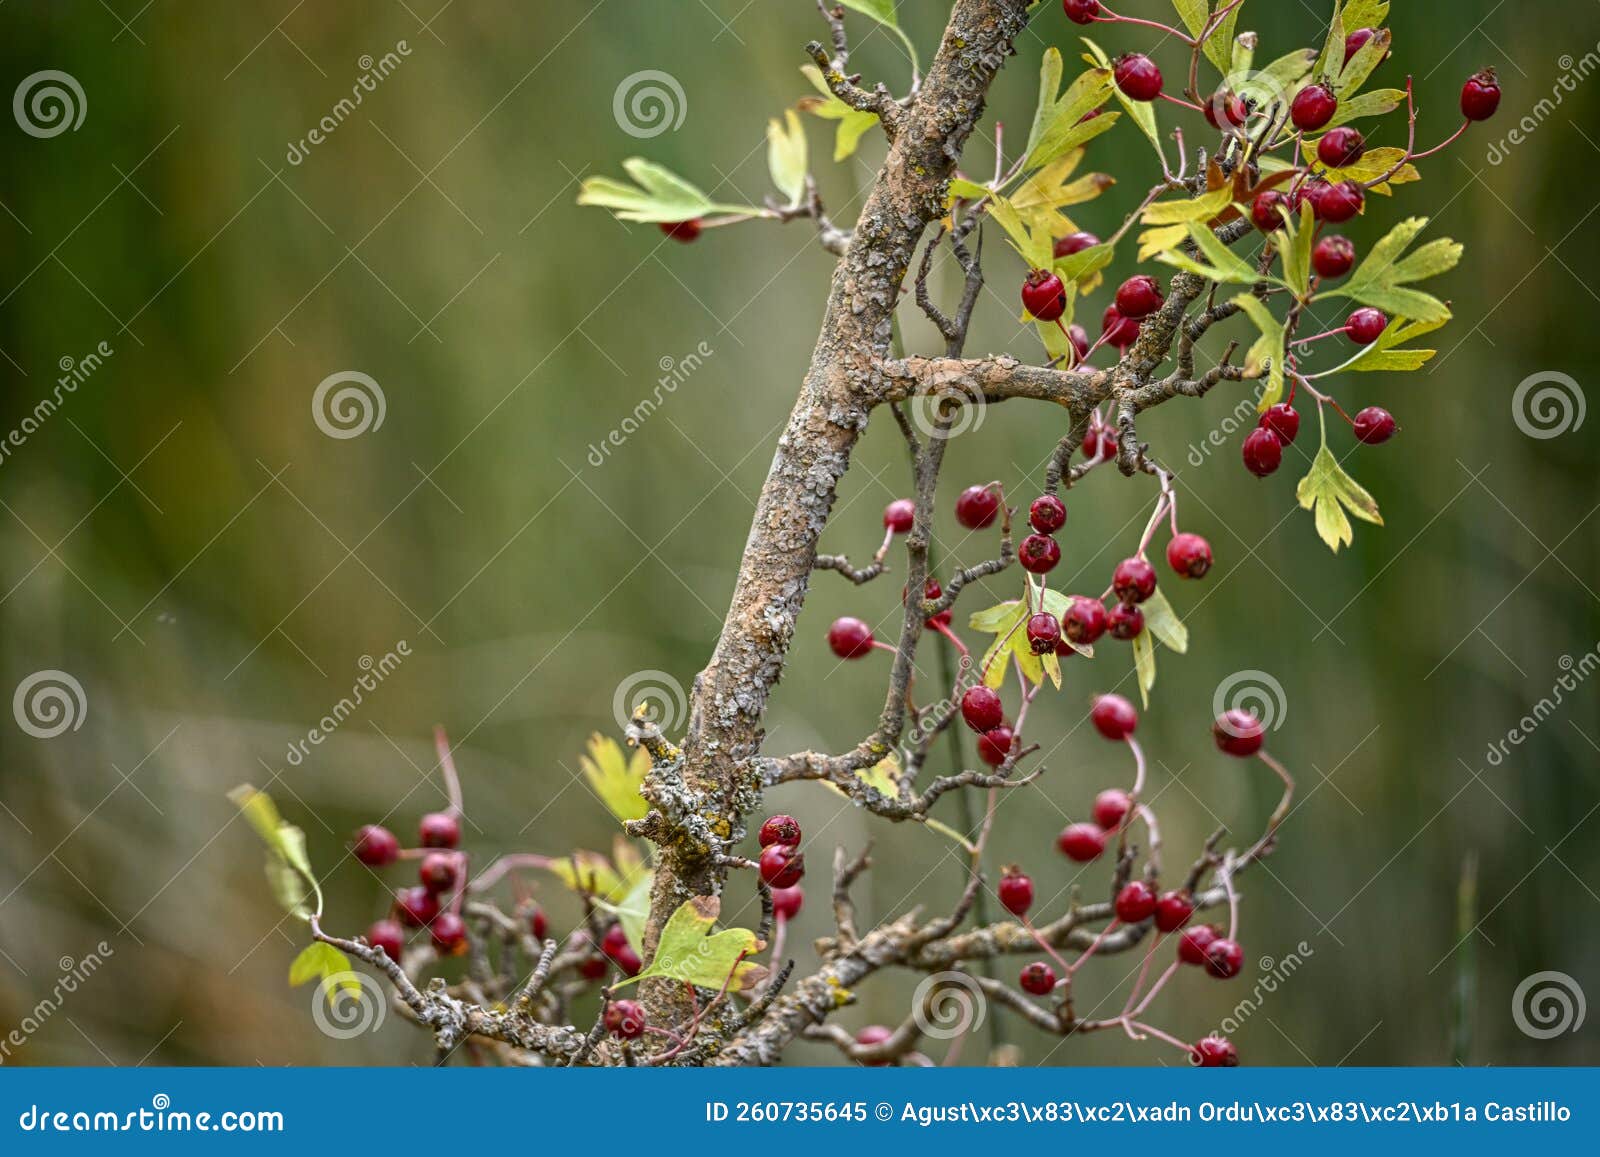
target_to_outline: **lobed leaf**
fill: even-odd
[[[592,789],[609,811],[621,822],[642,819],[648,813],[649,805],[640,794],[640,788],[651,765],[651,759],[644,747],[636,747],[629,756],[616,740],[594,732],[589,738],[587,753],[580,757],[580,767]]]
[[[775,118],[769,120],[767,132],[769,170],[776,188],[787,197],[789,208],[798,207],[804,199],[809,168],[807,141],[803,123],[795,109],[787,109],[782,122]]]
[[[1313,511],[1318,534],[1335,554],[1342,545],[1347,546],[1353,544],[1353,532],[1347,513],[1367,522],[1379,525],[1383,523],[1377,504],[1370,494],[1343,470],[1324,440],[1308,473],[1297,486],[1296,496],[1301,508]]]
[[[663,927],[654,953],[647,967],[637,974],[618,983],[618,988],[652,977],[666,977],[709,989],[720,990],[725,986],[733,991],[749,990],[767,977],[768,969],[747,959],[767,947],[752,930],[733,927],[708,936],[720,912],[720,900],[711,896],[700,896],[687,901],[676,909]]]

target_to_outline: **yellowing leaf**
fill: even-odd
[[[318,941],[307,946],[290,965],[288,983],[294,988],[313,980],[321,980],[323,994],[332,1006],[339,991],[348,990],[359,996],[361,989],[361,977],[345,954],[332,945]]]
[[[1184,222],[1204,223],[1217,216],[1232,202],[1232,188],[1228,184],[1190,200],[1159,201],[1146,208],[1141,218],[1143,223],[1149,225],[1166,225]]]
[[[638,792],[651,765],[650,757],[642,746],[634,749],[630,758],[616,740],[596,734],[590,735],[587,754],[580,757],[580,767],[594,792],[620,822],[641,819],[648,813],[649,805]]]
[[[635,976],[621,981],[618,988],[652,977],[667,977],[717,991],[726,986],[732,991],[748,990],[761,982],[769,974],[766,968],[748,959],[767,947],[751,930],[732,928],[707,936],[720,914],[720,902],[716,897],[704,896],[691,899],[674,911],[663,928],[654,953],[646,968]]]
[[[636,157],[623,161],[623,167],[635,184],[600,176],[587,178],[580,187],[577,204],[609,208],[619,220],[649,223],[674,222],[702,217],[713,213],[749,217],[761,215],[764,211],[750,206],[721,204],[713,201],[697,187],[658,164]]]
[[[614,903],[620,902],[629,892],[631,883],[613,867],[605,857],[597,853],[578,850],[570,856],[550,861],[545,867],[560,879],[569,889],[581,894],[592,894]]]
[[[1148,708],[1150,692],[1153,688],[1156,678],[1156,668],[1153,642],[1149,631],[1145,630],[1133,638],[1132,645],[1136,674],[1143,706]]]
[[[803,98],[796,107],[818,117],[838,122],[833,160],[837,163],[849,158],[855,151],[862,135],[878,122],[878,114],[851,108],[830,91],[819,69],[814,64],[802,66],[801,71],[822,96],[815,98]]]
[[[249,784],[243,784],[229,791],[228,798],[236,805],[267,846],[266,875],[275,897],[289,915],[308,921],[314,913],[304,902],[309,894],[316,897],[315,913],[321,913],[323,900],[320,885],[310,865],[303,831],[282,819],[271,797]]]
[[[871,768],[861,769],[855,773],[859,780],[882,795],[891,799],[898,797],[904,772],[898,753],[892,752]]]
[[[1352,165],[1337,168],[1323,167],[1322,174],[1331,182],[1336,183],[1351,179],[1364,183],[1373,181],[1395,170],[1382,185],[1376,187],[1371,191],[1388,195],[1388,185],[1409,183],[1422,179],[1414,164],[1399,164],[1405,156],[1405,150],[1394,147],[1383,147],[1368,150]],[[1315,160],[1317,141],[1307,140],[1302,147],[1308,161]]]
[[[1157,260],[1222,284],[1252,285],[1265,279],[1256,269],[1226,246],[1207,226],[1190,222],[1184,227],[1205,260],[1201,261],[1175,249],[1158,254]]]
[[[646,871],[636,879],[624,897],[614,903],[599,899],[595,901],[598,907],[616,916],[631,947],[639,954],[643,953],[644,932],[650,905],[650,895],[654,880],[653,872]]]
[[[1263,412],[1282,398],[1285,376],[1285,327],[1272,313],[1268,306],[1250,293],[1236,295],[1232,300],[1252,321],[1260,332],[1260,336],[1246,353],[1246,368],[1253,373],[1258,373],[1270,363],[1268,383],[1258,402],[1258,410]]]
[[[769,120],[767,133],[769,170],[776,188],[785,195],[791,208],[799,206],[805,196],[806,180],[809,170],[807,142],[803,123],[795,109],[785,110],[785,118],[782,122],[775,118]]]
[[[1063,60],[1058,49],[1053,46],[1046,49],[1041,66],[1039,98],[1028,142],[1024,169],[1043,165],[1109,129],[1116,119],[1102,125],[1104,115],[1085,121],[1084,117],[1104,104],[1111,96],[1114,88],[1109,73],[1099,70],[1088,71],[1076,78],[1063,94],[1057,94],[1063,70]]]
[[[1157,588],[1155,592],[1141,604],[1146,630],[1165,646],[1179,655],[1187,652],[1189,641],[1189,632],[1161,589]]]
[[[1140,234],[1139,241],[1138,260],[1142,262],[1164,251],[1175,249],[1189,237],[1186,225],[1181,223],[1147,230]]]
[[[1317,533],[1335,554],[1342,545],[1349,546],[1353,541],[1353,530],[1345,512],[1372,524],[1383,525],[1375,499],[1345,472],[1324,442],[1314,460],[1310,471],[1298,484],[1296,494],[1301,508],[1313,511]]]

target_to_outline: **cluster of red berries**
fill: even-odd
[[[459,821],[452,813],[442,812],[425,814],[419,824],[419,849],[403,851],[397,836],[381,825],[366,825],[355,831],[350,850],[361,863],[373,868],[387,867],[404,857],[419,859],[418,885],[401,889],[395,894],[392,916],[374,922],[366,932],[367,942],[397,962],[403,950],[408,929],[427,929],[436,950],[442,955],[455,955],[465,951],[469,934],[456,905],[446,908],[442,902],[459,893],[464,884],[465,858],[457,849],[461,835]]]
[[[778,890],[798,891],[797,887],[804,874],[804,856],[798,849],[802,836],[800,825],[791,815],[775,815],[767,819],[760,828],[758,838],[762,848],[758,863],[761,878],[773,891],[775,913],[778,906]],[[792,905],[791,915],[799,910],[800,900],[798,896],[792,899],[785,897],[785,907]]]

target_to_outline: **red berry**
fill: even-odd
[[[982,761],[992,766],[999,766],[1004,763],[1014,744],[1014,734],[1008,726],[1001,725],[980,735],[977,745],[978,753]]]
[[[1501,92],[1495,69],[1487,68],[1468,79],[1462,88],[1460,102],[1462,114],[1470,121],[1484,121],[1493,116],[1500,102]]]
[[[608,958],[627,976],[636,976],[642,969],[642,962],[630,943],[620,925],[613,924],[606,930],[601,943],[601,951]]]
[[[1159,284],[1155,278],[1148,275],[1137,275],[1125,281],[1118,289],[1115,296],[1115,304],[1118,311],[1123,317],[1137,320],[1149,316],[1161,308],[1164,298]]]
[[[1210,545],[1202,536],[1186,532],[1173,536],[1166,547],[1166,556],[1170,567],[1180,575],[1190,578],[1202,578],[1212,567],[1213,557]]]
[[[1107,694],[1095,698],[1090,714],[1091,720],[1098,731],[1108,740],[1122,741],[1135,732],[1138,721],[1137,712],[1129,700],[1119,695]]]
[[[1371,28],[1360,28],[1348,34],[1345,41],[1345,54],[1344,63],[1347,64],[1372,38],[1375,34],[1375,30]]]
[[[702,231],[702,222],[698,219],[688,219],[683,221],[673,222],[661,222],[658,227],[666,236],[683,243],[689,243],[695,241],[700,235]]]
[[[436,894],[448,892],[457,882],[457,858],[454,854],[440,851],[426,854],[420,862],[418,875],[421,885],[429,891]]]
[[[1202,966],[1206,964],[1207,952],[1211,944],[1220,937],[1220,930],[1212,925],[1199,925],[1184,931],[1178,940],[1177,957],[1183,963],[1195,966]]]
[[[440,913],[440,906],[436,895],[421,886],[403,889],[396,894],[396,913],[403,924],[413,928],[425,926],[434,920]]]
[[[358,829],[352,838],[352,852],[360,862],[370,867],[382,867],[394,862],[398,857],[400,849],[398,839],[386,828],[376,825],[367,825]]]
[[[1003,907],[1014,916],[1023,917],[1031,907],[1034,899],[1034,887],[1030,877],[1022,873],[1018,868],[1006,868],[998,887],[998,896]]]
[[[465,950],[468,938],[466,925],[460,916],[453,912],[446,911],[440,913],[432,922],[429,929],[433,945],[441,955],[455,955]]]
[[[1000,501],[992,489],[984,486],[972,486],[963,491],[958,497],[955,506],[955,514],[958,522],[964,527],[974,530],[984,529],[993,523],[999,511]]]
[[[1370,345],[1379,338],[1388,324],[1388,317],[1381,311],[1375,308],[1365,307],[1353,311],[1347,319],[1345,330],[1348,337],[1357,345]]]
[[[1356,414],[1353,421],[1354,432],[1358,440],[1365,444],[1372,445],[1382,444],[1390,439],[1396,431],[1396,424],[1392,415],[1386,410],[1376,406],[1363,409]]]
[[[1100,458],[1103,462],[1114,458],[1117,452],[1117,435],[1110,426],[1099,422],[1092,422],[1083,439],[1082,448],[1086,458]]]
[[[1312,256],[1312,264],[1318,276],[1327,279],[1343,277],[1353,266],[1356,255],[1355,246],[1346,238],[1339,235],[1331,235],[1321,239],[1314,248]]]
[[[1311,199],[1315,215],[1320,220],[1331,223],[1340,223],[1351,219],[1361,212],[1364,206],[1366,192],[1363,185],[1352,179],[1332,184],[1322,183],[1312,187],[1307,194]]]
[[[1192,898],[1186,893],[1170,891],[1159,896],[1154,911],[1156,926],[1162,933],[1169,933],[1183,926],[1192,916],[1194,909]]]
[[[1053,256],[1058,259],[1064,258],[1100,244],[1100,239],[1092,233],[1081,231],[1066,235],[1056,240],[1053,247]]]
[[[1147,882],[1135,880],[1130,882],[1119,891],[1114,902],[1114,910],[1118,919],[1127,924],[1136,924],[1150,918],[1156,910],[1157,898],[1155,891]]]
[[[1313,132],[1322,128],[1330,122],[1338,109],[1338,100],[1331,88],[1322,84],[1313,84],[1305,87],[1296,95],[1291,104],[1291,116],[1296,127],[1304,132]]]
[[[459,845],[461,835],[459,822],[452,814],[442,812],[425,814],[419,822],[419,834],[420,842],[423,847],[453,849]]]
[[[630,1040],[635,1039],[642,1035],[647,1026],[646,1015],[641,1005],[632,1000],[620,999],[607,1004],[603,1016],[603,1025],[606,1031],[621,1039]]]
[[[873,634],[871,628],[861,620],[847,616],[837,619],[830,628],[827,637],[829,648],[841,659],[857,659],[869,654],[873,647]]]
[[[1279,403],[1270,407],[1261,416],[1258,423],[1260,427],[1275,433],[1283,444],[1291,444],[1297,436],[1300,424],[1300,415],[1288,403]]]
[[[964,693],[961,702],[961,711],[964,722],[973,730],[980,733],[991,731],[1000,726],[1004,720],[1003,704],[999,695],[987,686],[979,685],[970,688]]]
[[[882,1044],[892,1036],[892,1030],[886,1026],[880,1025],[869,1025],[858,1031],[855,1037],[856,1043],[861,1046],[870,1047]],[[865,1067],[886,1067],[890,1062],[884,1059],[859,1061]]]
[[[540,941],[545,940],[548,932],[548,919],[540,906],[534,905],[528,915],[530,930],[533,936]]]
[[[763,850],[759,858],[760,877],[771,887],[786,888],[797,885],[804,875],[804,855],[790,846],[783,844],[771,844]]]
[[[1217,718],[1213,725],[1213,735],[1217,746],[1222,752],[1240,757],[1247,757],[1259,751],[1264,741],[1264,726],[1253,713],[1233,708]]]
[[[1082,362],[1088,355],[1090,350],[1090,344],[1087,333],[1081,325],[1074,323],[1068,327],[1068,337],[1072,344],[1078,362]]]
[[[914,524],[915,507],[911,499],[897,499],[886,506],[883,516],[884,526],[897,534],[908,532]]]
[[[936,601],[942,598],[943,591],[939,582],[931,577],[924,581],[924,601]],[[947,609],[925,620],[925,624],[932,629],[937,625],[947,625],[953,620],[953,612]],[[901,594],[902,606],[905,602],[907,591],[903,586]]]
[[[1192,1047],[1191,1059],[1197,1067],[1236,1067],[1238,1063],[1238,1055],[1236,1047],[1227,1038],[1213,1035],[1196,1042]]]
[[[596,952],[591,952],[580,958],[576,967],[580,978],[592,981],[600,979],[607,974],[607,962],[605,957]],[[584,949],[593,944],[589,935],[585,930],[574,934],[574,943],[577,948]]]
[[[366,940],[373,948],[382,948],[391,960],[398,962],[403,951],[405,932],[395,920],[382,919],[373,923],[366,932]]]
[[[1106,618],[1108,631],[1115,638],[1122,641],[1130,641],[1139,635],[1144,630],[1144,615],[1137,605],[1119,602],[1107,612]]]
[[[1112,581],[1113,591],[1119,600],[1126,603],[1141,603],[1150,597],[1156,589],[1157,578],[1153,567],[1145,558],[1131,557],[1120,562],[1114,570]]]
[[[803,887],[797,886],[771,889],[775,917],[781,920],[792,920],[802,908],[804,896]]]
[[[1074,596],[1062,618],[1063,631],[1068,639],[1080,645],[1091,645],[1103,635],[1107,626],[1105,609],[1100,600],[1083,596]]]
[[[1086,863],[1096,859],[1105,851],[1105,837],[1103,831],[1097,825],[1090,823],[1075,823],[1064,828],[1058,837],[1058,847],[1062,853],[1075,862]]]
[[[786,814],[770,816],[759,829],[758,839],[762,847],[778,844],[797,846],[802,840],[802,829],[793,817]]]
[[[1207,121],[1215,129],[1222,130],[1224,125],[1230,128],[1239,128],[1245,124],[1249,115],[1249,109],[1244,100],[1237,94],[1223,88],[1217,90],[1210,100],[1205,103],[1203,110]]]
[[[1340,126],[1329,130],[1318,142],[1318,156],[1322,163],[1330,168],[1345,168],[1357,163],[1365,153],[1365,139],[1358,130],[1348,126]]]
[[[1119,350],[1124,350],[1136,342],[1141,332],[1141,324],[1138,320],[1124,317],[1114,304],[1107,307],[1102,318],[1103,335],[1106,342]]]
[[[1284,227],[1284,221],[1279,209],[1289,208],[1289,202],[1283,193],[1276,190],[1268,190],[1256,195],[1251,206],[1251,219],[1256,228],[1263,232],[1269,233]]]
[[[1040,612],[1030,617],[1026,625],[1026,632],[1032,652],[1036,655],[1054,654],[1061,637],[1061,628],[1059,620],[1053,615],[1047,612]]]
[[[1037,961],[1025,966],[1021,971],[1018,984],[1025,992],[1037,996],[1046,996],[1052,992],[1056,984],[1056,976],[1052,968],[1045,962]]]
[[[1242,447],[1243,461],[1251,473],[1259,477],[1269,476],[1280,467],[1282,456],[1282,443],[1272,429],[1258,427],[1247,436]]]
[[[1022,288],[1021,295],[1024,308],[1035,319],[1048,322],[1058,320],[1065,312],[1067,303],[1064,284],[1059,276],[1052,272],[1036,269],[1029,274]]]
[[[1129,53],[1118,59],[1114,67],[1114,77],[1117,87],[1130,99],[1143,102],[1154,101],[1161,94],[1163,79],[1160,70],[1149,57],[1138,53]]]
[[[1121,789],[1105,789],[1097,795],[1093,805],[1092,814],[1097,825],[1106,832],[1113,832],[1120,829],[1133,809],[1133,803],[1129,795]]]
[[[1237,975],[1243,968],[1243,949],[1238,943],[1230,939],[1217,938],[1207,946],[1205,954],[1205,963],[1207,970],[1211,975],[1220,979],[1228,979]]]
[[[1063,526],[1067,517],[1066,507],[1060,498],[1052,494],[1047,494],[1039,497],[1030,505],[1029,520],[1035,530],[1043,534],[1052,534]]]
[[[1018,560],[1022,567],[1031,573],[1040,574],[1048,573],[1059,563],[1061,555],[1059,546],[1053,538],[1047,535],[1033,534],[1026,537],[1017,549]]]
[[[1087,25],[1093,23],[1101,11],[1099,0],[1063,0],[1063,8],[1066,15],[1070,20],[1081,25]]]

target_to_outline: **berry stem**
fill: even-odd
[[[1067,963],[1056,950],[1036,928],[1029,917],[1025,915],[1020,918],[1024,928],[1045,953],[1063,970],[1064,975],[1057,983],[1057,987],[1064,985],[1071,976],[1073,966]]]
[[[445,782],[448,801],[447,813],[458,818],[463,814],[462,797],[459,778],[450,749],[447,735],[443,725],[436,725],[434,731],[435,745],[442,776]]]
[[[1110,933],[1120,926],[1120,920],[1114,917],[1097,935],[1089,947],[1083,951],[1071,965],[1066,967],[1066,976],[1062,979],[1070,980],[1078,968],[1082,966],[1096,951]]]
[[[1387,172],[1372,180],[1364,183],[1365,189],[1373,189],[1385,183],[1402,169],[1413,157],[1416,140],[1416,125],[1417,121],[1412,79],[1409,75],[1405,85],[1408,113],[1408,143],[1404,154]]]
[[[1277,807],[1269,818],[1266,828],[1258,841],[1245,855],[1246,860],[1253,860],[1264,850],[1274,837],[1277,829],[1287,817],[1291,806],[1295,787],[1293,778],[1286,768],[1263,748],[1257,752],[1257,757],[1273,771],[1284,785],[1284,792]]]
[[[1463,124],[1449,137],[1438,145],[1424,152],[1412,154],[1408,159],[1413,161],[1426,158],[1440,152],[1461,137],[1472,124],[1471,120],[1464,120]]]
[[[1119,1019],[1125,1020],[1130,1014],[1146,979],[1157,948],[1164,939],[1164,934],[1157,932],[1146,950],[1142,962]]]
[[[1193,46],[1196,42],[1194,38],[1172,26],[1155,21],[1141,18],[1124,16],[1113,13],[1102,3],[1100,7],[1100,13],[1095,16],[1095,21],[1105,23],[1126,23],[1149,27],[1178,38],[1186,44]]]
[[[1189,110],[1196,112],[1204,113],[1204,109],[1202,106],[1164,92],[1159,95],[1161,99]]]
[[[958,651],[964,660],[969,663],[971,658],[969,649],[964,643],[951,629],[948,624],[936,620],[933,625],[933,629],[948,640]]]

